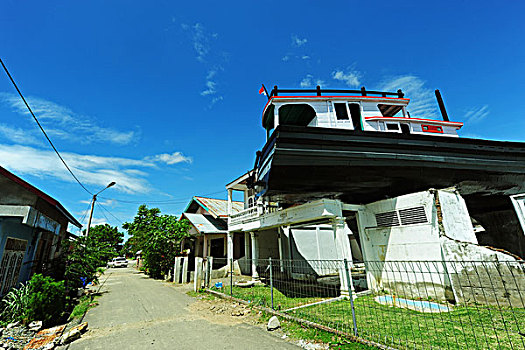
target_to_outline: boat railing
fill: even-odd
[[[404,94],[400,88],[395,92],[377,91],[371,90],[367,90],[363,85],[360,90],[338,89],[321,89],[319,85],[317,85],[316,89],[279,89],[276,84],[272,90],[268,97],[268,98],[277,97],[280,93],[287,94],[316,94],[316,96],[323,96],[323,94],[359,94],[362,96],[376,96],[387,97],[391,96],[399,98],[403,98]]]

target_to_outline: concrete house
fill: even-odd
[[[226,259],[227,255],[227,238],[228,202],[224,200],[194,196],[181,215],[180,219],[187,219],[190,223],[190,237],[183,240],[181,246],[183,250],[189,250],[189,254],[190,258],[197,257],[205,257],[212,256],[218,259]],[[231,204],[231,212],[236,213],[242,209],[243,203],[234,201]],[[243,246],[242,242],[237,241],[237,246]]]
[[[53,264],[53,260],[61,253],[61,243],[68,235],[68,223],[80,228],[81,224],[55,199],[0,166],[0,295],[4,295],[9,289],[21,282],[27,281],[33,273],[44,273],[51,274],[55,273]]]

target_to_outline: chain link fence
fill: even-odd
[[[208,288],[245,301],[256,307],[274,310],[299,321],[305,321],[316,326],[395,348],[404,349],[525,349],[525,261],[384,261],[350,262],[342,260],[308,260],[242,259],[235,261],[205,258],[203,283]]]

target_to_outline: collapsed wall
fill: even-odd
[[[367,262],[367,277],[370,288],[377,292],[382,291],[413,299],[422,298],[455,303],[478,303],[489,305],[524,307],[525,293],[525,266],[522,260],[503,250],[499,251],[479,245],[465,201],[454,189],[421,191],[420,192],[368,204],[360,214],[359,226],[364,255]]]

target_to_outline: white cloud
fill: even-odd
[[[465,113],[465,120],[470,123],[475,123],[480,121],[487,117],[489,113],[488,105],[485,105],[481,107],[476,107],[469,110]]]
[[[0,124],[0,136],[14,143],[25,144],[38,145],[42,143],[35,137],[34,133],[29,132],[23,129],[9,126],[5,124]]]
[[[300,83],[300,87],[303,88],[314,87],[317,85],[321,86],[324,85],[324,81],[320,79],[315,79],[313,75],[309,74],[307,74],[302,80]]]
[[[101,127],[88,117],[79,114],[66,107],[44,99],[35,97],[28,97],[27,100],[31,108],[44,127],[49,136],[82,143],[109,142],[122,145],[128,144],[135,140],[138,136],[134,131],[123,132],[110,128]],[[17,113],[32,119],[27,108],[21,99],[16,95],[8,93],[0,93],[0,103],[7,105]],[[38,144],[35,133],[41,132],[32,127],[29,131],[10,129],[14,131],[10,136],[6,135],[6,130],[5,126],[0,132],[5,137],[10,140],[16,142],[20,142],[23,138],[31,144]]]
[[[358,72],[354,70],[349,70],[346,72],[343,70],[337,70],[332,72],[332,78],[335,80],[342,81],[348,86],[352,87],[356,87],[360,85],[360,80],[361,74]]]
[[[142,193],[149,192],[151,188],[146,178],[149,174],[142,169],[157,168],[159,164],[171,165],[183,162],[189,163],[192,159],[177,151],[171,154],[163,154],[137,159],[89,155],[67,152],[63,152],[62,156],[83,184],[102,187],[113,181],[117,183],[114,188],[124,193]],[[62,164],[54,152],[21,145],[0,145],[0,158],[4,167],[21,175],[31,175],[44,178],[53,178],[61,181],[74,182],[74,180]]]
[[[289,61],[290,57],[287,55],[286,55],[282,57],[282,61],[285,62]]]
[[[175,152],[171,154],[166,153],[162,154],[159,154],[149,158],[153,161],[158,162],[162,162],[167,164],[170,165],[181,163],[192,163],[192,159],[193,158],[184,156],[181,152]]]
[[[191,27],[192,31],[193,47],[195,51],[197,56],[196,56],[199,61],[204,61],[210,49],[209,37],[205,34],[204,27],[201,23],[196,23]],[[188,29],[188,25],[183,25],[183,29]]]
[[[306,55],[304,55],[300,58],[304,60],[310,59],[310,56]]]
[[[221,96],[216,96],[217,92],[217,76],[218,72],[224,70],[221,63],[229,60],[229,54],[212,50],[211,51],[212,43],[219,38],[219,33],[209,33],[201,23],[197,23],[191,26],[184,24],[180,24],[183,30],[191,32],[191,38],[194,50],[195,50],[197,60],[207,66],[208,70],[206,75],[205,88],[200,93],[201,96],[210,97],[211,101],[208,107],[209,108],[224,98]],[[213,67],[210,67],[210,62],[213,62]]]
[[[308,40],[305,38],[302,39],[300,38],[296,35],[292,35],[291,37],[292,43],[293,46],[300,47],[306,44]]]
[[[203,96],[212,95],[216,93],[216,85],[217,85],[214,81],[208,80],[206,83],[206,85],[207,89],[202,91],[201,94]]]
[[[413,75],[407,75],[405,76],[400,76],[391,78],[384,81],[380,85],[380,89],[394,92],[401,88],[404,93],[406,98],[410,98],[411,101],[407,108],[411,114],[412,117],[421,118],[431,118],[435,119],[439,117],[437,106],[435,99],[433,90],[426,87],[425,85],[425,81],[418,77]]]

